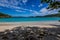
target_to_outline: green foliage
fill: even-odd
[[[60,8],[60,1],[56,0],[58,1],[54,0],[41,0],[41,3],[48,3],[49,4],[48,9],[51,8],[52,9],[56,9]]]
[[[60,13],[56,14],[45,15],[44,17],[60,17]]]
[[[0,12],[0,18],[7,18],[12,17],[10,15],[6,14]]]

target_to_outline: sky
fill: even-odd
[[[50,10],[46,9],[48,6],[48,4],[46,3],[41,3],[40,4],[41,0],[0,0],[0,12],[11,15],[12,16],[43,16],[49,14],[59,13],[58,12],[56,9],[52,10],[48,11]]]

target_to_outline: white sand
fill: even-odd
[[[56,21],[49,21],[47,22],[0,22],[0,31],[3,31],[7,29],[11,29],[15,27],[24,26],[24,27],[29,26],[33,27],[34,26],[40,27],[43,28],[58,28],[55,26],[51,26],[54,25],[60,25],[60,22]]]

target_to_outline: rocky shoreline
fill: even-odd
[[[60,30],[59,32],[60,28],[45,28],[35,27],[31,27],[27,26],[29,27],[16,27],[11,30],[9,30],[9,29],[2,32],[0,32],[0,40],[60,40]]]

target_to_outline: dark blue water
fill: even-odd
[[[40,18],[0,18],[0,22],[28,22],[33,21],[31,22],[36,21],[56,21],[60,20],[60,18],[58,17],[42,17]]]

